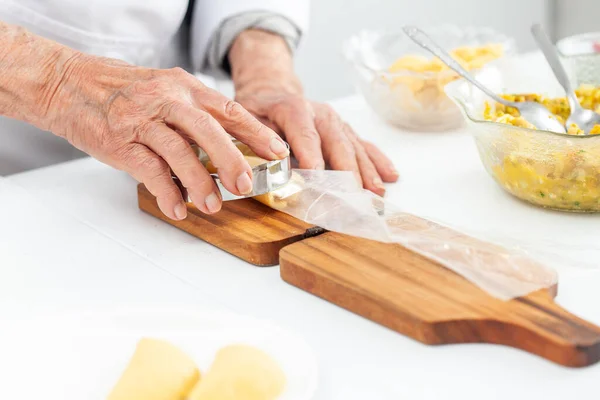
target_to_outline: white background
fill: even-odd
[[[600,2],[597,0],[556,0],[547,2],[554,4],[557,33],[557,37],[564,37],[569,35],[591,31],[595,31],[600,29],[600,24],[598,17],[600,10]]]

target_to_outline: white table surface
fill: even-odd
[[[137,210],[135,182],[126,175],[89,158],[0,179],[0,327],[14,318],[28,318],[38,313],[73,310],[102,310],[130,306],[156,307],[171,306],[224,309],[271,320],[302,335],[316,351],[320,362],[320,383],[316,399],[462,399],[563,399],[577,391],[578,399],[597,399],[600,365],[578,370],[564,368],[519,350],[490,345],[460,345],[428,347],[339,308],[287,284],[280,280],[278,267],[256,268]],[[546,211],[523,204],[503,192],[484,171],[471,138],[463,131],[431,134],[403,132],[380,123],[358,96],[331,103],[362,136],[371,139],[392,156],[402,176],[400,183],[388,187],[388,198],[408,211],[479,231],[520,238],[542,237],[557,243],[582,243],[597,247],[600,236],[600,215],[575,215]],[[573,266],[560,269],[559,303],[572,312],[600,325],[600,268]],[[593,265],[598,252],[580,253],[578,258]],[[574,251],[569,246],[552,251]]]

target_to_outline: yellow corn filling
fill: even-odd
[[[532,101],[543,104],[556,118],[559,121],[564,125],[570,114],[570,107],[566,97],[554,98],[547,98],[538,94],[505,94],[500,96],[509,101],[516,102]],[[486,101],[484,113],[484,119],[526,128],[536,129],[536,127],[521,117],[517,109],[496,103],[494,108]],[[575,91],[582,107],[592,110],[596,112],[600,113],[600,88],[590,85],[582,85]],[[584,135],[583,130],[575,124],[567,127],[567,133],[573,135]],[[596,125],[590,132],[590,134],[600,134],[600,125]]]
[[[489,62],[499,58],[503,55],[503,46],[500,44],[490,44],[478,47],[470,46],[465,46],[456,48],[450,51],[450,55],[464,68],[468,70],[479,69]],[[420,72],[435,72],[450,71],[449,67],[436,57],[430,59],[424,56],[418,55],[407,55],[398,59],[390,66],[389,71],[393,73],[405,71]]]
[[[397,59],[387,70],[394,75],[390,77],[382,76],[388,84],[392,91],[396,90],[407,95],[401,97],[398,107],[404,110],[416,112],[425,112],[427,118],[439,118],[441,114],[454,109],[454,105],[446,95],[443,87],[460,77],[438,58],[430,58],[420,55],[407,55]],[[502,44],[488,44],[481,46],[465,46],[456,48],[450,51],[451,56],[467,70],[478,70],[490,62],[503,56],[504,48]]]
[[[579,211],[600,211],[600,142],[583,140],[569,141],[565,138],[560,138],[544,140],[514,131],[509,131],[504,139],[494,144],[492,151],[495,162],[491,168],[496,179],[506,190],[518,197],[529,202],[551,208]],[[570,108],[566,98],[546,98],[538,94],[521,94],[517,95],[502,95],[505,99],[516,102],[533,101],[541,103],[553,113],[558,120],[564,123],[570,114]],[[486,102],[484,112],[484,119],[514,126],[535,129],[535,127],[520,116],[518,110],[499,104],[492,105]],[[600,113],[600,88],[588,85],[583,85],[576,90],[577,96],[583,107]],[[568,128],[568,135],[584,135],[584,131],[574,124]],[[596,125],[591,131],[591,135],[600,134],[600,125]]]

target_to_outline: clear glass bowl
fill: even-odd
[[[440,72],[424,72],[420,73],[407,70],[391,73],[388,68],[400,57],[408,55],[422,55],[432,58],[430,54],[415,43],[403,33],[391,33],[365,30],[352,37],[344,43],[343,54],[350,65],[354,83],[376,113],[393,125],[413,130],[430,131],[438,131],[456,128],[462,124],[462,116],[456,106],[446,95],[443,88],[448,83],[458,78],[451,69]],[[512,54],[516,51],[514,40],[489,28],[464,27],[460,28],[449,25],[439,27],[424,29],[435,41],[448,51],[464,46],[481,46],[489,44],[501,44],[505,54]],[[471,72],[477,77],[480,73],[480,69]]]
[[[600,32],[593,32],[564,38],[557,43],[557,48],[567,69],[570,71],[570,78],[574,85],[588,84],[600,86]]]
[[[446,86],[446,93],[458,105],[464,116],[469,130],[473,135],[482,161],[487,171],[501,187],[513,195],[532,204],[558,210],[578,212],[600,212],[600,135],[590,136],[575,136],[512,126],[483,120],[485,101],[495,104],[489,98],[464,80],[458,80]],[[527,61],[514,59],[496,63],[491,67],[488,86],[497,93],[539,93],[551,97],[565,96],[545,66],[536,67]]]

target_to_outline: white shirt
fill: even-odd
[[[173,54],[173,43],[185,17],[189,4],[189,0],[0,0],[0,19],[6,22],[22,26],[35,33],[57,41],[87,53],[121,59],[132,64],[155,67],[174,64],[169,56]],[[306,30],[308,24],[309,0],[195,0],[194,5],[191,34],[189,40],[194,66],[200,67],[213,34],[226,19],[249,11],[266,11],[286,17],[302,30]]]
[[[194,0],[189,30],[181,29],[191,0],[0,0],[0,21],[22,26],[34,33],[56,41],[86,53],[119,59],[133,64],[157,68],[180,66],[198,72],[206,66],[208,53],[212,39],[224,22],[246,13],[261,11],[280,16],[290,21],[303,33],[307,28],[309,16],[309,0]],[[0,117],[0,176],[68,160],[83,155],[61,139],[20,122]],[[232,27],[229,27],[227,36],[231,36]]]

